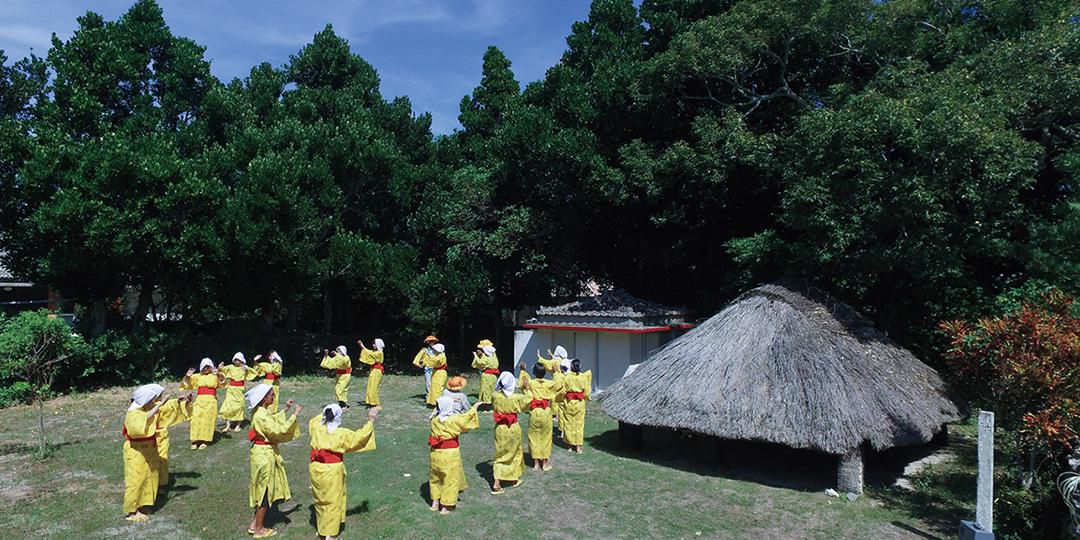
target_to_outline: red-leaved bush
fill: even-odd
[[[992,408],[1002,428],[1019,430],[1019,443],[1029,451],[1040,449],[1052,452],[1069,449],[1077,443],[1080,430],[1080,319],[1074,313],[1074,299],[1057,289],[1042,295],[1041,301],[1028,301],[1006,315],[975,321],[945,321],[939,326],[951,342],[946,355],[957,387],[963,388],[974,403]]]

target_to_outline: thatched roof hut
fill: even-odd
[[[858,312],[819,290],[800,283],[788,282],[764,285],[743,294],[721,312],[661,349],[629,376],[609,388],[601,398],[603,411],[623,423],[639,426],[677,428],[728,439],[764,441],[841,455],[839,481],[842,490],[860,492],[862,484],[861,449],[865,443],[877,449],[928,442],[946,423],[959,419],[957,407],[947,396],[945,385],[937,372],[883,334]]]

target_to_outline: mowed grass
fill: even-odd
[[[927,526],[893,498],[876,496],[873,491],[853,502],[823,496],[819,491],[782,488],[727,477],[710,465],[665,460],[654,453],[646,459],[616,448],[617,423],[589,404],[585,454],[575,456],[557,445],[549,473],[526,472],[523,485],[495,497],[488,493],[494,449],[492,415],[482,413],[480,430],[463,435],[460,441],[469,487],[462,495],[457,512],[443,517],[428,510],[428,411],[422,400],[422,376],[387,375],[382,386],[383,411],[376,425],[377,451],[347,456],[349,510],[343,538],[921,538]],[[120,427],[131,389],[120,388],[55,399],[47,404],[47,429],[55,450],[46,461],[33,458],[36,423],[35,410],[25,406],[0,410],[0,522],[0,536],[7,538],[50,537],[81,538],[243,538],[252,515],[248,503],[249,466],[247,432],[224,435],[206,451],[189,450],[187,424],[172,428],[171,466],[174,483],[145,525],[122,520],[123,478]],[[308,474],[307,421],[333,399],[332,378],[285,378],[283,397],[294,399],[305,408],[301,414],[302,437],[281,447],[294,499],[275,508],[268,520],[282,538],[315,538]],[[366,421],[365,408],[355,406],[345,415],[344,426],[354,428]],[[353,379],[350,394],[354,402],[366,384],[364,376]],[[473,376],[467,389],[474,392],[479,383]],[[167,386],[175,396],[177,383]]]

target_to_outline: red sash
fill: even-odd
[[[271,443],[267,442],[262,436],[258,435],[254,429],[250,429],[248,433],[248,437],[249,441],[256,445],[270,445]]]
[[[540,408],[544,409],[548,409],[550,405],[549,401],[545,399],[532,399],[529,405],[531,410]]]
[[[440,439],[430,435],[428,441],[432,449],[438,450],[439,449],[446,449],[459,448],[459,442],[457,438],[447,439]]]
[[[236,387],[244,387],[246,383],[242,380],[236,380],[230,379],[229,382],[229,386]]]
[[[382,372],[385,372],[384,367],[382,363],[374,363],[372,366],[372,370],[378,370]]]
[[[137,438],[133,438],[129,436],[125,424],[122,428],[122,434],[127,441],[133,443],[154,442],[156,447],[156,434],[152,436],[146,437]]]
[[[323,449],[319,449],[310,451],[310,462],[317,462],[326,464],[335,463],[341,463],[343,460],[343,454]]]
[[[280,377],[275,373],[266,373],[265,379],[268,381],[274,381],[278,379]]]
[[[447,366],[445,364],[434,368],[436,370],[443,370],[443,371],[447,370]]]
[[[216,388],[203,386],[197,388],[197,395],[211,395],[216,396]]]
[[[568,400],[585,400],[585,396],[584,392],[567,392],[564,397]]]
[[[493,418],[496,425],[504,425],[508,427],[516,423],[517,423],[517,413],[507,413],[493,412]]]
[[[490,369],[486,369],[482,372],[485,374],[492,375],[498,375],[500,370],[496,369],[488,368]]]
[[[350,374],[351,374],[352,368],[350,367],[351,368],[339,369],[335,370],[337,375]]]

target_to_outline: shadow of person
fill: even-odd
[[[350,509],[347,509],[346,514],[348,516],[352,515],[356,515],[369,512],[370,511],[369,502],[368,500],[364,500],[359,504]]]
[[[424,482],[420,488],[420,496],[424,499],[426,503],[430,504],[432,501],[430,493],[430,482]]]
[[[288,517],[302,506],[298,503],[293,503],[286,501],[275,504],[271,504],[266,516],[264,525],[268,528],[272,528],[280,524],[291,524],[292,520]],[[282,508],[283,504],[291,506],[287,510]]]
[[[478,472],[485,480],[490,487],[494,483],[493,466],[493,461],[484,461],[477,464],[475,468]]]

